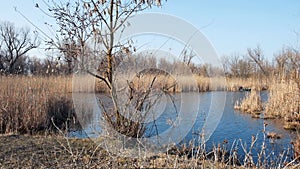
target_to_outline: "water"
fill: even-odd
[[[176,94],[172,96],[173,103],[169,98],[163,98],[156,109],[160,111],[155,119],[155,127],[153,127],[154,122],[148,122],[148,129],[145,134],[148,136],[152,136],[158,134],[162,134],[171,128],[172,124],[180,114],[180,110],[193,110],[197,109],[198,113],[196,113],[197,116],[193,117],[194,114],[183,114],[184,119],[182,123],[188,125],[183,125],[180,131],[189,131],[186,133],[176,133],[185,135],[184,141],[188,142],[192,139],[197,139],[201,133],[204,126],[204,132],[211,131],[215,129],[213,133],[207,137],[206,147],[209,152],[215,144],[222,143],[226,140],[227,144],[225,145],[229,151],[234,144],[239,144],[237,151],[240,155],[244,154],[241,145],[242,144],[249,148],[253,136],[258,137],[253,152],[254,156],[260,151],[264,138],[263,130],[264,128],[264,123],[266,123],[266,133],[273,132],[280,135],[281,139],[272,140],[270,139],[265,139],[267,150],[267,154],[271,153],[278,154],[288,150],[291,146],[290,142],[295,136],[295,134],[283,129],[282,124],[282,120],[271,120],[255,119],[251,117],[251,115],[234,110],[234,105],[237,100],[240,100],[245,97],[245,92],[206,92],[204,93],[190,93]],[[76,131],[69,134],[72,136],[78,137],[97,136],[97,131],[100,131],[99,121],[100,115],[96,113],[90,115],[83,125],[84,132],[80,131]],[[94,95],[90,94],[83,96],[85,94],[79,94],[79,98],[89,102],[95,101]],[[264,103],[268,98],[268,92],[261,92],[261,98]],[[97,109],[97,105],[92,104],[86,107]],[[210,118],[210,125],[207,126],[203,124]],[[223,110],[221,114],[214,114],[213,113],[221,110]],[[209,117],[210,112],[211,113],[213,118]],[[86,114],[82,114],[81,116],[86,116]],[[226,100],[221,99],[226,97]]]
[[[282,137],[279,139],[265,139],[266,147],[266,153],[269,154],[273,153],[278,154],[282,153],[283,151],[287,152],[291,147],[290,141],[295,138],[296,134],[287,130],[283,129],[283,120],[267,120],[252,118],[251,115],[237,111],[233,109],[236,100],[242,99],[245,95],[245,92],[227,92],[227,97],[226,104],[222,118],[217,128],[207,143],[208,147],[210,147],[215,143],[222,143],[223,140],[227,140],[228,148],[230,149],[233,143],[239,143],[238,149],[238,153],[243,156],[244,152],[241,147],[241,144],[246,144],[249,149],[252,140],[252,136],[257,137],[257,141],[254,147],[253,155],[255,157],[257,153],[261,151],[261,147],[264,140],[264,136],[263,132],[264,128],[264,124],[268,124],[265,129],[267,134],[269,132],[274,132]],[[268,92],[261,92],[261,98],[263,102],[266,102],[268,98]]]

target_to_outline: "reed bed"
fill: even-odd
[[[188,91],[191,91],[196,90],[200,92],[215,91],[239,91],[240,88],[247,88],[256,90],[260,91],[263,90],[267,90],[269,84],[267,79],[260,80],[256,78],[236,78],[214,77],[207,77],[195,75],[190,75],[192,76],[179,76],[175,79],[180,82],[181,86],[178,86],[176,90],[178,92],[183,92],[187,89],[193,89]],[[191,82],[197,83],[196,84],[196,86],[191,84]]]
[[[142,88],[146,89],[154,78],[156,76],[154,88],[168,89],[169,92],[197,92],[220,91],[238,91],[242,88],[254,89],[259,91],[263,90],[267,90],[269,85],[269,81],[266,77],[260,80],[256,78],[236,78],[214,77],[208,77],[200,76],[195,74],[191,75],[177,75],[159,74],[157,75],[153,74],[139,75],[137,76],[129,74],[130,75],[121,75],[117,76],[117,81],[119,86],[124,86],[128,85],[128,82],[132,82],[136,88]]]
[[[266,105],[266,109],[265,116],[268,118],[283,118],[285,122],[284,128],[289,129],[300,129],[300,90],[298,85],[296,81],[294,80],[290,80],[286,81],[282,81],[278,83],[274,83],[270,88],[270,94],[269,99]]]
[[[265,105],[262,105],[260,98],[259,92],[252,90],[250,94],[247,94],[245,98],[241,102],[237,101],[234,108],[252,114],[252,117],[256,118],[273,119],[277,118],[278,119],[283,119],[284,123],[283,128],[290,130],[294,130],[299,131],[300,127],[300,89],[299,78],[293,79],[285,79],[279,80],[274,78],[269,88],[269,98]],[[294,151],[295,157],[298,160],[300,152],[300,137],[294,139],[293,143],[294,147]],[[268,133],[267,137],[274,138],[280,138],[280,136],[275,133]]]
[[[260,79],[255,77],[243,78],[233,78],[235,77],[229,78],[230,77],[226,78],[227,83],[226,86],[227,87],[226,90],[229,91],[239,91],[240,87],[245,88],[252,89],[257,91],[268,90],[270,83],[270,82],[269,78],[263,77],[265,78],[260,78]]]
[[[252,114],[252,117],[259,117],[263,109],[263,107],[260,96],[259,92],[255,90],[250,91],[252,92],[246,94],[246,96],[241,102],[237,101],[234,108],[238,110]]]
[[[0,92],[0,133],[33,133],[47,130],[53,127],[51,123],[55,122],[58,126],[62,127],[68,118],[74,117],[74,112],[70,97],[70,93],[72,90],[71,81],[71,77],[36,77],[14,76],[2,76],[0,79],[1,83],[0,84],[1,91]]]

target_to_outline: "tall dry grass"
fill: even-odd
[[[259,117],[263,109],[263,107],[260,96],[259,92],[255,90],[250,91],[252,92],[246,94],[246,96],[241,102],[237,101],[234,108],[242,111],[245,112],[252,114],[252,117]]]
[[[52,128],[52,122],[56,123],[56,125],[61,126],[70,118],[74,117],[74,112],[71,100],[70,99],[70,93],[72,89],[71,83],[72,81],[71,77],[36,77],[14,76],[1,76],[0,79],[0,133],[31,133],[43,131]]]
[[[180,82],[181,86],[177,86],[176,91],[178,92],[182,92],[188,90],[186,89],[191,89],[188,91],[194,91],[196,90],[200,92],[215,91],[239,91],[240,88],[246,88],[253,89],[261,91],[262,90],[267,90],[269,85],[269,81],[267,78],[263,79],[251,78],[253,77],[247,78],[232,78],[226,77],[228,78],[222,77],[207,77],[195,75],[192,75],[188,76],[180,76],[176,77],[176,80]],[[191,84],[191,82],[196,82],[196,86]]]
[[[240,87],[246,88],[253,89],[258,91],[267,90],[270,84],[270,82],[269,78],[266,77],[262,78],[251,77],[247,78],[240,78],[230,77],[232,78],[227,77],[226,80],[227,81],[226,86],[226,90],[229,91],[238,91]]]
[[[269,98],[265,106],[262,105],[258,91],[253,91],[249,94],[247,94],[245,98],[241,101],[237,101],[234,108],[245,112],[251,113],[253,117],[260,117],[260,113],[264,113],[264,119],[277,118],[283,118],[284,122],[284,128],[287,129],[297,130],[300,129],[300,94],[299,81],[296,79],[286,79],[284,80],[270,80],[269,87]]]
[[[239,91],[240,88],[248,88],[254,89],[259,91],[263,90],[267,90],[269,85],[269,79],[265,78],[261,79],[253,78],[254,77],[247,78],[211,77],[206,77],[193,74],[194,75],[172,75],[158,74],[160,75],[154,74],[148,74],[137,77],[133,75],[120,75],[117,77],[120,84],[120,86],[128,85],[127,82],[132,82],[136,88],[147,88],[155,76],[156,78],[155,84],[156,88],[163,88],[168,89],[169,92],[197,92],[218,91]]]
[[[266,105],[266,109],[265,116],[271,118],[284,118],[285,122],[285,126],[283,126],[287,129],[300,129],[300,92],[299,85],[296,80],[290,79],[292,80],[285,80],[273,83],[270,88],[270,94],[269,99]]]

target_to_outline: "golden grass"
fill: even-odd
[[[123,86],[128,85],[127,82],[132,82],[136,88],[147,89],[151,83],[154,77],[156,77],[155,81],[154,88],[168,89],[169,92],[197,92],[218,91],[238,91],[240,87],[245,88],[249,88],[260,91],[268,89],[268,85],[269,80],[266,78],[262,79],[252,78],[236,78],[214,77],[207,77],[195,75],[164,75],[160,74],[160,75],[147,74],[142,76],[126,75],[120,75],[117,77],[118,85]]]
[[[196,89],[200,92],[213,91],[238,91],[240,87],[244,88],[248,88],[261,91],[262,90],[266,90],[268,87],[268,79],[258,80],[260,79],[252,78],[244,78],[246,79],[240,78],[235,78],[215,77],[206,77],[194,75],[190,76],[180,76],[175,79],[181,81],[182,86],[175,91],[181,92],[186,90],[183,89],[188,89],[193,88],[191,89]],[[197,86],[191,86],[191,82],[195,82]]]
[[[45,129],[49,127],[51,122],[51,118],[55,115],[54,121],[61,123],[64,121],[59,122],[60,118],[67,118],[68,114],[72,113],[72,104],[69,98],[69,94],[72,90],[71,82],[72,82],[70,77],[36,77],[14,76],[2,76],[0,79],[0,133],[26,133],[37,132]]]
[[[237,101],[234,108],[246,112],[251,113],[253,117],[258,118],[264,109],[264,119],[273,118],[283,118],[284,122],[284,128],[287,129],[297,130],[300,129],[300,96],[299,79],[274,80],[270,80],[269,85],[254,85],[259,84],[257,80],[253,79],[252,85],[252,89],[262,89],[263,86],[268,86],[269,94],[269,98],[264,108],[261,102],[258,92],[252,92],[245,97],[241,102]]]
[[[254,77],[250,77],[248,78],[226,78],[227,83],[226,86],[226,90],[229,91],[238,91],[239,89],[239,87],[247,88],[259,91],[266,90],[268,89],[269,84],[269,80],[268,78],[264,78],[260,79]]]
[[[299,112],[299,105],[300,93],[299,89],[294,81],[290,81],[286,82],[284,81],[279,83],[275,83],[271,86],[270,91],[269,101],[267,105],[266,106],[266,115],[270,116],[279,117],[285,117],[288,115],[290,115],[295,112]]]
[[[283,126],[287,129],[300,129],[300,110],[299,112],[300,106],[300,90],[298,85],[295,80],[289,80],[287,81],[282,81],[277,83],[273,83],[270,88],[270,94],[268,102],[267,102],[265,115],[266,117],[275,118],[284,118],[285,122],[285,126]]]
[[[252,92],[245,97],[241,102],[237,101],[234,108],[246,112],[251,113],[252,117],[259,118],[264,109],[264,119],[273,118],[283,118],[285,123],[284,126],[285,129],[291,129],[295,130],[300,129],[300,93],[299,84],[297,83],[297,79],[290,79],[288,80],[281,80],[283,81],[273,80],[269,85],[269,98],[265,106],[262,105],[258,91],[253,91],[257,87],[252,87]]]
[[[252,90],[249,94],[248,92],[246,96],[240,103],[237,101],[234,108],[242,111],[245,112],[252,114],[253,117],[258,117],[263,109],[263,106],[261,101],[259,92],[254,90]]]

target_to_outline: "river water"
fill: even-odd
[[[184,119],[189,121],[189,123],[182,122],[182,124],[188,124],[183,126],[183,131],[187,131],[184,135],[183,142],[189,142],[190,140],[199,138],[199,135],[206,130],[210,132],[207,137],[206,148],[209,152],[217,143],[225,143],[228,151],[238,144],[237,149],[238,154],[245,154],[240,145],[242,144],[249,148],[253,135],[258,139],[254,147],[253,154],[257,154],[261,149],[263,142],[265,142],[267,153],[279,154],[285,151],[286,153],[291,147],[290,141],[295,138],[296,134],[283,129],[283,125],[281,120],[268,120],[251,118],[251,115],[234,110],[234,105],[237,100],[242,100],[245,96],[246,92],[205,92],[203,93],[186,93],[172,95],[173,101],[166,99],[161,100],[157,109],[161,113],[156,114],[155,121],[150,121],[147,123],[148,127],[146,134],[148,137],[166,132],[172,127],[172,123],[179,117],[180,110],[196,110],[199,112],[192,114],[184,114],[180,116],[185,118]],[[88,119],[82,125],[84,130],[71,132],[69,136],[76,137],[97,137],[97,133],[102,131],[98,119],[101,118],[101,114],[93,113],[87,117],[83,114],[79,115],[79,118],[83,119],[84,118]],[[79,94],[74,98],[80,100],[85,100],[85,103],[93,102],[96,95],[92,94],[84,95],[86,94]],[[274,132],[282,137],[279,139],[264,139],[264,124],[267,124],[265,133]],[[261,92],[260,94],[263,102],[265,102],[268,98],[268,92]],[[84,106],[93,109],[97,109],[97,105],[90,104],[92,105]],[[209,125],[205,127],[205,121],[207,121],[211,118]],[[223,111],[215,114],[214,113],[219,111]],[[213,114],[210,118],[209,113]],[[155,122],[155,127],[153,127],[154,122]]]

